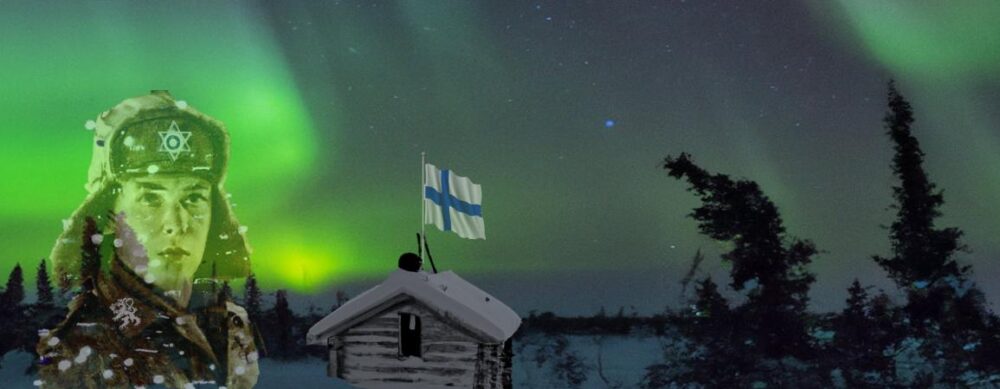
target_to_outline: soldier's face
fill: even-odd
[[[131,179],[122,183],[122,190],[116,202],[115,211],[125,213],[127,222],[145,248],[149,259],[145,280],[170,290],[186,281],[191,281],[202,259],[210,226],[212,205],[210,182],[200,178],[187,176],[157,176]]]

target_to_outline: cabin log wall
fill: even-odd
[[[341,342],[342,347],[335,353],[331,353],[331,359],[336,354],[336,369],[330,367],[338,376],[355,385],[361,387],[391,384],[418,384],[422,387],[449,387],[466,388],[475,386],[476,371],[481,362],[478,356],[479,342],[471,333],[442,318],[417,301],[411,299],[388,307],[378,314],[359,323],[333,338]],[[421,358],[411,357],[403,359],[399,358],[399,313],[417,314],[421,320]],[[485,375],[494,377],[486,382],[500,382],[498,368],[496,373],[490,371]],[[494,365],[499,366],[499,359],[496,355],[497,361]]]

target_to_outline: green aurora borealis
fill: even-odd
[[[728,275],[716,255],[721,247],[697,234],[695,223],[686,217],[696,200],[656,165],[667,155],[687,151],[709,169],[757,180],[779,207],[792,234],[814,240],[824,252],[811,267],[819,274],[811,296],[820,310],[839,308],[851,279],[892,289],[870,257],[889,249],[883,225],[890,223],[891,149],[881,127],[886,80],[895,77],[917,112],[916,129],[931,177],[945,192],[944,224],[962,227],[971,252],[964,256],[994,307],[1000,299],[1000,165],[1000,5],[992,1],[818,0],[803,2],[785,0],[747,8],[740,2],[585,3],[417,1],[165,2],[64,2],[44,8],[29,2],[0,2],[0,106],[3,110],[0,203],[0,275],[19,262],[31,271],[48,252],[64,220],[83,199],[91,135],[83,123],[128,97],[163,88],[227,125],[233,141],[227,186],[254,250],[253,267],[266,289],[285,288],[320,298],[335,287],[358,291],[385,277],[400,252],[413,250],[419,219],[420,154],[483,185],[487,241],[467,241],[427,228],[438,268],[453,269],[524,313],[531,309],[587,313],[624,304],[649,313],[677,303],[678,282],[697,248],[711,254],[703,269],[721,281]]]

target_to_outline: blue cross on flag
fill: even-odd
[[[480,185],[473,183],[470,179],[454,174],[448,170],[440,170],[431,164],[424,164],[424,224],[434,224],[443,232],[453,231],[461,237],[469,239],[485,239],[485,230],[482,212],[482,193]]]

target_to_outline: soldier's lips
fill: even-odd
[[[182,248],[178,247],[172,247],[162,251],[157,254],[165,259],[170,261],[179,260],[186,256],[190,256],[190,253]]]

